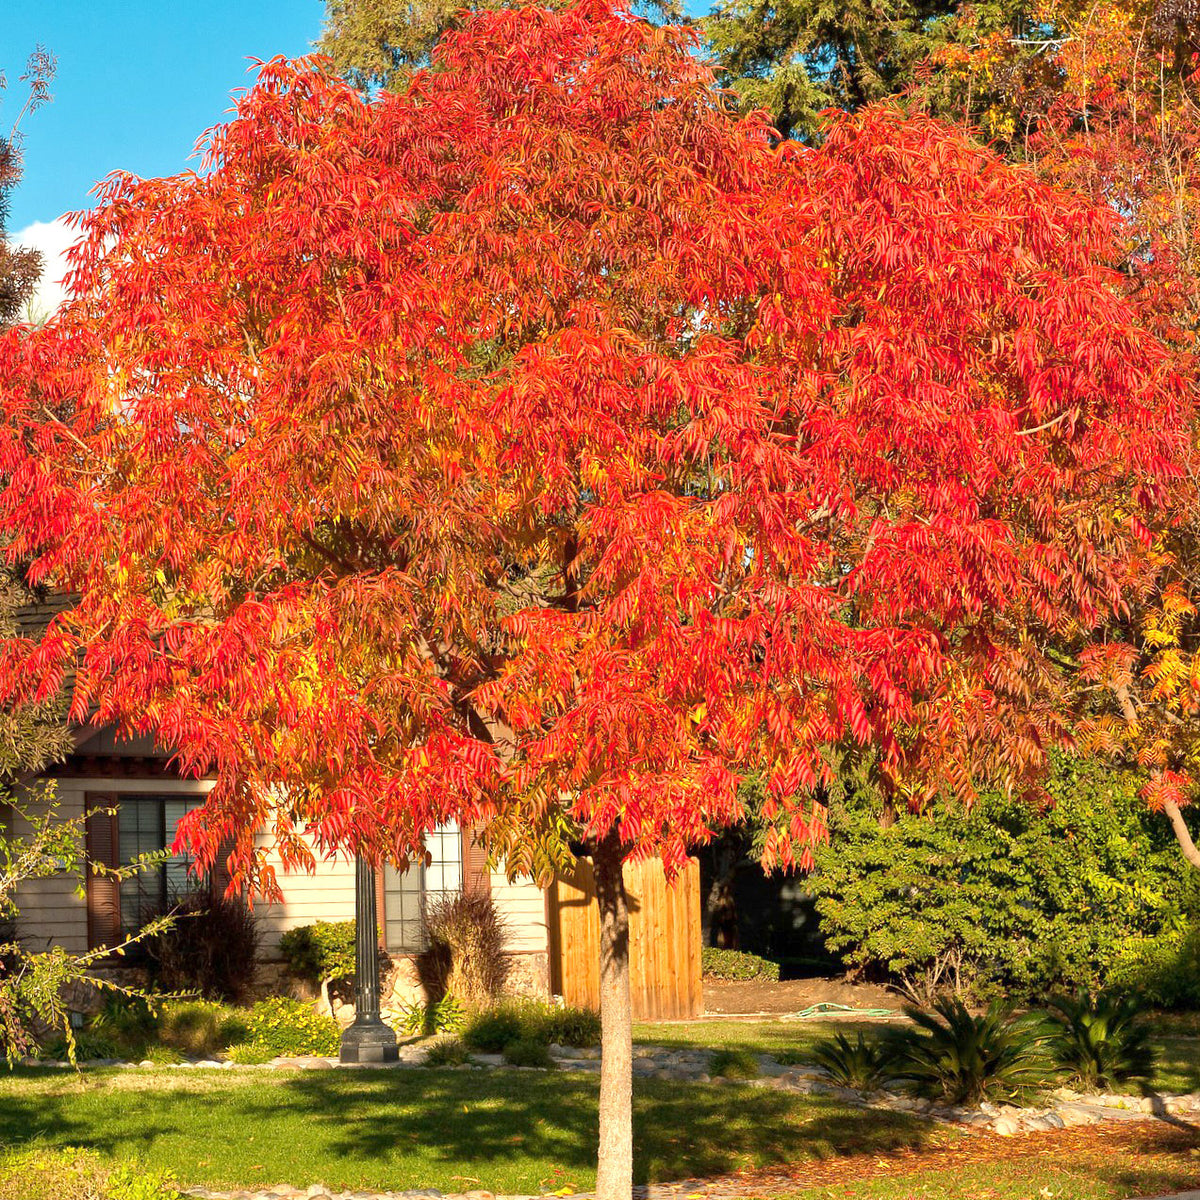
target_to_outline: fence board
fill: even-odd
[[[701,935],[698,861],[693,858],[672,884],[668,884],[660,861],[652,860],[625,866],[625,883],[630,905],[630,948],[631,1000],[635,1020],[682,1019],[696,1017],[703,1011],[700,956]],[[590,859],[579,859],[572,874],[559,876],[551,889],[551,980],[553,989],[570,1004],[599,1009],[599,916]]]

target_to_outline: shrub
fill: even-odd
[[[601,1037],[601,1026],[599,1014],[592,1010],[571,1006],[559,1006],[548,1005],[536,1019],[540,1038],[548,1043],[574,1047],[590,1047],[599,1044]]]
[[[546,1069],[553,1069],[556,1065],[550,1055],[546,1043],[538,1039],[527,1037],[520,1037],[508,1043],[503,1050],[505,1060],[513,1066]]]
[[[429,1067],[445,1067],[462,1065],[467,1061],[468,1055],[467,1049],[459,1039],[455,1038],[437,1040],[429,1049],[423,1064]]]
[[[481,891],[449,895],[431,903],[423,918],[428,949],[419,958],[417,966],[428,995],[435,1000],[447,994],[455,995],[469,1009],[493,1004],[502,993],[512,966],[505,952],[507,937],[506,929],[490,894]]]
[[[520,1039],[536,1041],[547,1046],[552,1043],[580,1047],[595,1046],[600,1040],[599,1015],[589,1010],[568,1006],[558,1006],[541,1001],[530,999],[507,1001],[466,1016],[462,1028],[463,1041],[474,1050],[487,1053],[501,1053],[509,1042]]]
[[[725,1049],[713,1053],[710,1058],[710,1073],[715,1076],[731,1079],[754,1079],[759,1077],[761,1070],[757,1055],[747,1050],[733,1049]]]
[[[522,1006],[514,1003],[506,1003],[472,1014],[465,1022],[462,1032],[462,1040],[471,1049],[485,1053],[501,1053],[508,1044],[526,1036],[528,1017],[523,1017]]]
[[[313,1007],[299,1000],[283,997],[271,997],[256,1004],[247,1014],[245,1024],[246,1042],[273,1056],[282,1055],[290,1056],[303,1055],[331,1056],[338,1054],[340,1043],[340,1028],[333,1018],[316,1012]]]
[[[834,1082],[844,1087],[868,1093],[885,1087],[894,1076],[895,1051],[887,1040],[868,1040],[860,1030],[852,1043],[843,1032],[815,1046],[812,1056],[816,1063],[826,1071]]]
[[[167,1000],[160,1003],[158,1021],[158,1039],[161,1045],[188,1057],[211,1058],[235,1042],[245,1039],[245,1021],[223,1005],[203,1000]]]
[[[1147,1078],[1153,1070],[1155,1055],[1148,1030],[1137,1023],[1140,1007],[1135,1000],[1108,994],[1093,995],[1082,990],[1071,997],[1050,1001],[1052,1037],[1049,1044],[1056,1063],[1071,1074],[1085,1089],[1108,1088],[1130,1080]]]
[[[830,811],[831,842],[815,851],[816,869],[809,879],[828,946],[851,967],[897,983],[923,1003],[944,992],[982,997],[999,990],[1014,997],[1041,998],[1051,991],[1103,986],[1144,987],[1153,978],[1164,980],[1158,1003],[1184,1003],[1188,994],[1186,965],[1169,966],[1183,939],[1172,933],[1181,922],[1200,918],[1200,875],[1185,864],[1168,826],[1139,798],[1140,775],[1104,763],[1055,754],[1047,787],[1053,803],[1043,808],[995,793],[984,793],[970,812],[947,806],[930,815],[901,812],[885,823],[883,801],[862,786],[833,801]],[[1146,947],[1161,947],[1161,959],[1147,970]],[[1193,983],[1195,1002],[1200,1003],[1200,983]],[[1194,961],[1200,969],[1200,936]]]
[[[1107,976],[1109,990],[1138,998],[1143,1004],[1172,1009],[1200,1010],[1200,923],[1193,923],[1190,927],[1178,925],[1153,937],[1129,937],[1123,944]]]
[[[900,1030],[893,1036],[895,1075],[908,1081],[919,1095],[954,1104],[976,1104],[988,1098],[1013,1096],[1026,1088],[1047,1084],[1052,1069],[1045,1050],[1048,1034],[1040,1017],[1014,1017],[1007,1007],[995,1001],[983,1016],[974,1016],[958,998],[944,997],[928,1012],[910,1007],[904,1010],[918,1028]]]
[[[778,981],[780,973],[779,964],[750,953],[704,946],[701,951],[702,973],[704,978],[729,981],[760,980]]]
[[[158,1038],[159,1013],[145,997],[114,994],[107,998],[101,1011],[93,1017],[87,1031],[89,1037],[103,1040],[121,1052],[120,1057],[142,1060]]]
[[[227,897],[215,898],[206,892],[197,891],[180,897],[169,911],[176,915],[169,927],[145,939],[144,951],[151,979],[159,990],[171,992],[194,992],[207,999],[238,1002],[244,1000],[252,989],[256,971],[259,936],[257,921],[239,898]]]
[[[355,921],[349,920],[338,922],[321,921],[287,931],[280,939],[279,949],[291,973],[300,978],[309,979],[315,982],[348,980],[353,977],[355,970]]]
[[[435,1003],[413,1001],[384,1011],[384,1018],[401,1036],[423,1036],[438,1033],[456,1033],[462,1028],[465,1017],[464,1010],[455,997],[448,994]]]

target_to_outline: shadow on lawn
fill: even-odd
[[[550,1164],[574,1176],[594,1168],[598,1089],[594,1079],[520,1072],[405,1071],[311,1072],[253,1080],[219,1079],[207,1091],[169,1085],[122,1089],[99,1078],[51,1091],[16,1088],[0,1093],[0,1144],[40,1143],[86,1147],[117,1158],[134,1154],[177,1169],[182,1176],[210,1162],[208,1176],[240,1174],[239,1183],[254,1183],[250,1164],[263,1163],[266,1174],[301,1186],[316,1178],[331,1186],[358,1185],[368,1178],[395,1187],[428,1184],[418,1175],[433,1168],[485,1179],[490,1170],[530,1171],[529,1189]],[[748,1087],[707,1087],[646,1080],[638,1085],[635,1116],[636,1158],[640,1183],[722,1174],[748,1166],[853,1154],[875,1154],[927,1144],[931,1127],[904,1115],[849,1110],[832,1102]],[[240,1142],[252,1130],[256,1144],[251,1150]]]

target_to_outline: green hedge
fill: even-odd
[[[1042,806],[988,792],[968,812],[947,802],[925,815],[902,812],[883,822],[883,803],[865,788],[834,799],[830,812],[830,842],[816,851],[816,870],[809,879],[828,946],[850,966],[904,985],[920,1000],[948,985],[983,999],[996,992],[1031,1000],[1056,990],[1114,987],[1167,1006],[1200,1004],[1193,966],[1199,952],[1193,931],[1200,923],[1200,874],[1185,863],[1165,819],[1148,811],[1138,792],[1143,781],[1137,774],[1094,760],[1059,755],[1048,783],[1049,803]]]
[[[780,974],[779,964],[750,953],[709,947],[704,947],[701,953],[702,971],[704,978],[731,981],[759,980],[778,981]]]

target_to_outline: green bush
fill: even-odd
[[[401,1036],[421,1036],[439,1033],[456,1033],[462,1028],[465,1018],[463,1007],[453,995],[446,994],[435,1005],[416,1000],[385,1011],[384,1018]]]
[[[842,1086],[867,1093],[885,1088],[894,1076],[895,1053],[893,1046],[885,1039],[869,1040],[859,1030],[853,1043],[842,1032],[814,1047],[812,1056],[815,1062],[826,1071],[834,1082]]]
[[[780,973],[779,964],[750,953],[704,946],[700,952],[703,978],[728,981],[761,980],[778,981]]]
[[[546,1069],[553,1069],[556,1065],[550,1055],[546,1043],[535,1038],[521,1037],[510,1042],[504,1047],[503,1052],[506,1061],[513,1066]]]
[[[355,971],[355,921],[349,920],[338,922],[321,921],[287,931],[280,939],[279,949],[291,973],[298,977],[318,982],[328,980],[336,982],[352,978]]]
[[[1189,925],[1179,924],[1155,936],[1131,937],[1121,946],[1107,975],[1108,986],[1112,991],[1138,998],[1144,1005],[1173,1009],[1200,1010],[1200,921]]]
[[[1100,762],[1056,755],[1047,787],[1052,803],[1045,807],[987,792],[970,811],[948,804],[926,815],[903,812],[886,816],[883,801],[864,784],[833,798],[830,811],[831,840],[815,852],[816,868],[809,880],[828,947],[852,967],[896,983],[923,1004],[944,992],[981,997],[1001,993],[1030,1000],[1077,987],[1147,989],[1166,1005],[1200,1002],[1200,936],[1191,968],[1180,928],[1200,919],[1200,875],[1184,862],[1166,821],[1145,809],[1139,775]]]
[[[1045,1086],[1051,1080],[1052,1066],[1047,1054],[1048,1033],[1040,1016],[1015,1017],[1005,1005],[995,1001],[983,1015],[974,1016],[958,998],[944,997],[928,1012],[908,1006],[905,1011],[915,1025],[892,1034],[895,1076],[908,1081],[917,1094],[946,1103],[975,1105],[986,1099],[1013,1097],[1027,1089]]]
[[[437,1040],[429,1049],[423,1064],[429,1067],[445,1067],[462,1065],[467,1061],[468,1055],[467,1049],[459,1039],[455,1038]]]
[[[230,1047],[225,1056],[230,1061],[238,1065],[261,1065],[270,1062],[276,1055],[274,1051],[265,1045],[246,1042],[236,1044]]]
[[[538,1028],[538,1036],[547,1043],[580,1048],[598,1045],[601,1039],[601,1026],[599,1014],[593,1010],[570,1006],[559,1006],[548,1005],[535,1020]]]
[[[1084,1089],[1108,1088],[1136,1079],[1145,1079],[1153,1072],[1155,1056],[1148,1029],[1138,1023],[1140,1007],[1134,999],[1110,994],[1094,995],[1081,990],[1074,997],[1052,1000],[1050,1049],[1057,1064],[1071,1075]]]
[[[223,1005],[211,1001],[197,1000],[168,1000],[160,1002],[157,1026],[157,1037],[160,1045],[192,1058],[210,1058],[228,1048],[232,1044],[246,1039],[246,1025],[244,1016]]]
[[[524,1006],[509,1002],[473,1014],[467,1018],[462,1030],[462,1040],[470,1049],[485,1053],[501,1053],[507,1045],[520,1039],[527,1033],[527,1019],[522,1010]]]
[[[510,1042],[517,1040],[536,1041],[548,1047],[551,1043],[579,1047],[593,1046],[600,1041],[599,1015],[589,1010],[568,1006],[558,1006],[541,1001],[529,999],[507,1001],[467,1016],[462,1026],[462,1039],[471,1049],[486,1053],[501,1053]]]
[[[340,1044],[340,1028],[333,1018],[316,1012],[312,1006],[299,1000],[283,997],[272,997],[256,1003],[245,1017],[245,1039],[248,1044],[274,1055],[292,1056],[305,1055],[328,1056],[337,1055]]]
[[[710,1058],[709,1070],[713,1076],[734,1079],[746,1080],[758,1078],[761,1073],[761,1069],[757,1055],[747,1050],[727,1049],[714,1052]]]

